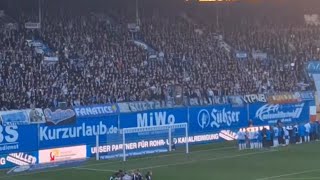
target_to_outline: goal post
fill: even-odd
[[[125,162],[129,156],[136,156],[159,153],[170,152],[174,148],[178,147],[181,152],[189,153],[189,146],[188,127],[188,123],[178,123],[174,124],[155,126],[141,127],[137,127],[118,129],[116,133],[101,135],[102,134],[96,135],[95,144],[90,150],[91,154],[94,155],[96,160],[105,160],[110,159],[119,158]],[[182,148],[185,147],[185,150]]]
[[[126,147],[126,136],[127,134],[142,133],[148,132],[165,131],[169,131],[167,132],[168,136],[168,146],[169,152],[172,151],[172,130],[175,129],[185,129],[185,133],[184,131],[185,137],[185,144],[186,152],[188,155],[189,151],[188,125],[187,123],[176,123],[178,124],[165,125],[157,126],[143,127],[127,128],[123,128],[122,131],[122,140],[123,140],[122,144],[123,148],[122,147],[123,155],[123,161],[125,161],[127,160]]]

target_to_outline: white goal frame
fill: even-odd
[[[172,149],[172,139],[171,137],[172,129],[185,129],[186,145],[186,154],[190,153],[189,152],[188,127],[188,123],[176,123],[178,124],[165,125],[157,126],[143,127],[125,128],[122,129],[123,143],[123,161],[126,161],[126,145],[125,147],[126,142],[125,135],[127,134],[138,133],[154,131],[168,130],[169,151],[169,153]]]

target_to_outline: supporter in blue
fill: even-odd
[[[243,150],[246,149],[246,137],[245,132],[244,132],[240,130],[239,130],[237,134],[238,136],[238,148],[239,150]]]
[[[283,128],[284,136],[284,144],[282,145],[288,145],[289,143],[289,132],[287,128],[287,127],[284,126]]]
[[[291,144],[295,144],[296,142],[296,134],[294,126],[290,125],[287,127],[287,129],[289,133],[289,143]]]
[[[303,123],[300,123],[298,127],[298,131],[300,139],[299,141],[300,145],[302,142],[305,142],[305,127]]]
[[[311,124],[312,123],[308,122],[304,125],[305,129],[305,139],[304,137],[305,141],[306,142],[310,142],[310,138]]]
[[[279,138],[278,140],[279,132],[279,128],[276,126],[274,126],[273,129],[273,147],[278,147],[279,145]]]
[[[278,139],[279,145],[284,145],[285,143],[284,135],[285,137],[284,130],[282,124],[280,125],[278,125],[279,134],[278,135]]]
[[[270,147],[271,145],[272,137],[271,139],[272,134],[270,130],[271,129],[266,129],[266,147]]]
[[[320,127],[318,119],[315,123],[316,129],[315,127],[316,135],[316,140],[318,141],[320,137]]]
[[[315,122],[311,122],[310,125],[310,140],[313,141],[315,140],[316,134],[316,127]]]
[[[262,147],[262,142],[263,138],[262,131],[258,131],[258,147],[260,150],[263,146]]]
[[[299,127],[297,122],[294,126],[294,130],[295,136],[296,137],[295,142],[296,144],[300,142],[300,137],[298,129]]]

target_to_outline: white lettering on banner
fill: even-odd
[[[279,110],[280,106],[279,104],[273,105],[267,104],[258,109],[256,113],[256,117],[260,119],[261,121],[268,120],[277,119],[290,118],[299,118],[302,112],[304,105],[304,103],[300,104],[295,106],[291,112],[290,111],[286,112],[282,111]]]
[[[237,139],[238,137],[236,133],[230,130],[221,130],[219,134],[219,138],[220,137],[228,141],[232,141]]]
[[[244,95],[243,97],[243,101],[246,103],[250,103],[261,102],[267,102],[266,98],[264,94],[252,94],[248,95]]]
[[[92,107],[84,107],[74,108],[75,112],[76,112],[77,116],[85,116],[96,115],[105,114],[109,114],[113,113],[117,111],[117,107],[114,105],[110,106],[106,106]]]
[[[209,126],[214,127],[214,126],[218,128],[219,128],[221,124],[227,124],[229,127],[233,123],[239,122],[240,111],[226,111],[224,107],[222,110],[218,110],[213,108],[211,112],[211,115],[206,109],[202,109],[198,114],[198,122],[199,126],[203,129]],[[212,121],[211,119],[212,117]]]
[[[3,158],[0,158],[0,165],[5,165],[6,164],[6,160],[3,156]]]
[[[8,155],[6,159],[7,161],[12,163],[18,165],[22,166],[23,165],[35,164],[37,160],[37,158],[31,155],[30,155],[23,153],[12,153]]]
[[[145,148],[154,147],[159,147],[163,146],[168,145],[168,139],[156,139],[158,140],[153,140],[147,141],[143,140],[143,141],[129,143],[125,144],[126,150],[145,149]],[[219,134],[205,134],[203,135],[189,136],[188,138],[188,142],[191,143],[209,141],[218,140],[219,138]],[[109,145],[99,146],[98,151],[99,149],[99,153],[105,153],[119,151],[123,149],[123,144],[111,144],[113,145]],[[185,144],[186,142],[186,137],[177,137],[179,138],[174,138],[173,142],[176,144]],[[91,155],[96,154],[97,150],[97,148],[95,147],[91,147]]]
[[[152,112],[148,114],[149,113],[137,113],[137,127],[157,126],[166,125],[167,123],[170,124],[174,124],[175,122],[175,117],[173,114],[169,114],[167,117],[167,112],[163,111],[165,112]],[[149,125],[148,123],[149,121]],[[155,125],[154,123],[155,121]]]
[[[108,131],[107,125],[103,124],[101,120],[98,125],[86,125],[86,123],[82,123],[82,125],[80,126],[64,128],[48,129],[48,126],[40,126],[40,141],[48,140],[67,139],[72,138],[76,138],[90,136],[95,136],[98,134],[102,135],[105,134],[116,134],[118,131],[117,127],[111,126]]]
[[[10,150],[14,150],[19,149],[19,144],[17,141],[19,137],[18,130],[18,126],[14,125],[15,126],[1,126],[0,124],[0,152],[3,151]]]

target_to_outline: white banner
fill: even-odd
[[[46,122],[44,114],[42,109],[38,108],[34,108],[36,109],[27,109],[26,111],[29,117],[29,120],[30,124],[46,123],[44,122]]]
[[[122,103],[118,103],[118,105],[121,113],[122,112],[136,112],[148,110],[154,109],[158,109],[161,108],[160,102],[156,101],[152,101],[148,102],[134,102]]]
[[[267,59],[267,53],[259,52],[252,52],[252,56],[254,59],[258,59],[263,60]]]
[[[28,22],[26,23],[25,24],[25,28],[28,29],[40,29],[40,23],[36,23]]]
[[[39,151],[39,163],[48,163],[57,162],[74,160],[85,159],[87,155],[86,146],[87,145],[79,145],[81,146],[76,146],[59,148],[42,150]]]
[[[44,62],[50,63],[51,62],[58,62],[59,58],[56,56],[45,56],[44,58]]]
[[[306,14],[304,15],[305,23],[308,25],[312,25],[316,26],[320,25],[319,15],[317,14]]]

